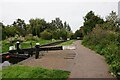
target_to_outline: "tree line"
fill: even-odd
[[[41,37],[45,39],[50,39],[54,38],[55,39],[61,39],[59,38],[64,39],[71,38],[72,32],[70,25],[65,21],[63,24],[62,20],[59,19],[61,18],[55,18],[55,20],[50,21],[52,22],[47,22],[43,19],[37,18],[35,19],[30,19],[28,24],[26,24],[24,20],[20,19],[17,19],[17,20],[13,22],[13,24],[5,26],[1,21],[0,24],[1,28],[2,26],[2,38],[3,40],[10,37],[14,37],[16,35],[24,37],[30,34],[33,36]]]
[[[102,28],[103,28],[107,30],[115,31],[116,32],[120,32],[120,19],[119,19],[117,14],[115,13],[117,12],[112,11],[108,16],[107,15],[105,20],[100,17],[101,16],[95,15],[96,14],[92,11],[91,11],[87,13],[83,19],[84,19],[83,27],[82,25],[78,31],[77,29],[74,35],[74,36],[81,37],[85,36],[91,33],[96,26],[97,25],[99,24],[99,27],[101,24]]]

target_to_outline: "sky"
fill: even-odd
[[[120,0],[96,0],[98,1],[92,0],[83,0],[85,1],[77,0],[4,0],[0,1],[0,21],[1,21],[6,25],[14,23],[12,22],[19,18],[25,20],[26,23],[28,23],[30,18],[44,18],[47,22],[51,22],[51,20],[56,19],[54,18],[59,17],[63,22],[66,21],[68,22],[71,27],[72,31],[74,32],[82,26],[84,21],[83,18],[88,12],[92,10],[95,14],[100,16],[100,17],[105,19],[106,16],[112,11],[114,11],[118,13],[118,1]]]
[[[118,16],[120,19],[120,0],[118,3]]]

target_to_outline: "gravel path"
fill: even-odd
[[[81,46],[81,41],[76,41],[75,44],[77,48],[74,52],[76,53],[76,56],[74,60],[75,64],[72,69],[70,76],[70,78],[113,78],[109,72],[109,70],[108,66],[105,61],[104,57],[103,57],[99,55],[93,51],[87,48],[82,45]]]

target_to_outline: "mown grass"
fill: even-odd
[[[40,43],[40,45],[41,45],[53,42],[57,41],[59,40],[53,40],[55,41],[49,40],[40,39],[37,41],[32,40],[21,42],[21,43],[20,47],[23,48],[30,48],[31,47],[30,43],[32,43],[33,48],[34,47],[36,43]],[[2,42],[2,48],[0,49],[0,53],[3,53],[8,51],[9,50],[9,46],[11,46],[10,42],[6,40],[0,42]],[[11,44],[15,46],[15,43]],[[2,50],[1,51],[1,49],[2,49]]]
[[[6,68],[2,70],[2,78],[38,78],[40,80],[43,78],[53,78],[55,80],[67,80],[68,76],[69,76],[70,72],[66,71],[58,70],[44,69],[46,68],[35,67],[21,66],[17,65],[15,66],[11,66]]]
[[[65,46],[72,45],[73,44],[75,40],[69,40],[71,41],[64,42],[58,45],[59,46]]]

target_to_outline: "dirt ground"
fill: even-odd
[[[40,57],[38,58],[40,59],[34,59],[36,58],[32,57],[19,63],[20,64],[28,66],[35,66],[47,68],[54,69],[58,69],[62,70],[69,71],[71,72],[70,77],[71,78],[113,78],[109,72],[109,68],[105,61],[104,57],[103,57],[99,55],[93,51],[87,48],[82,45],[81,46],[81,41],[76,41],[73,45],[77,48],[74,50],[64,50],[52,51],[44,52],[44,56]]]

